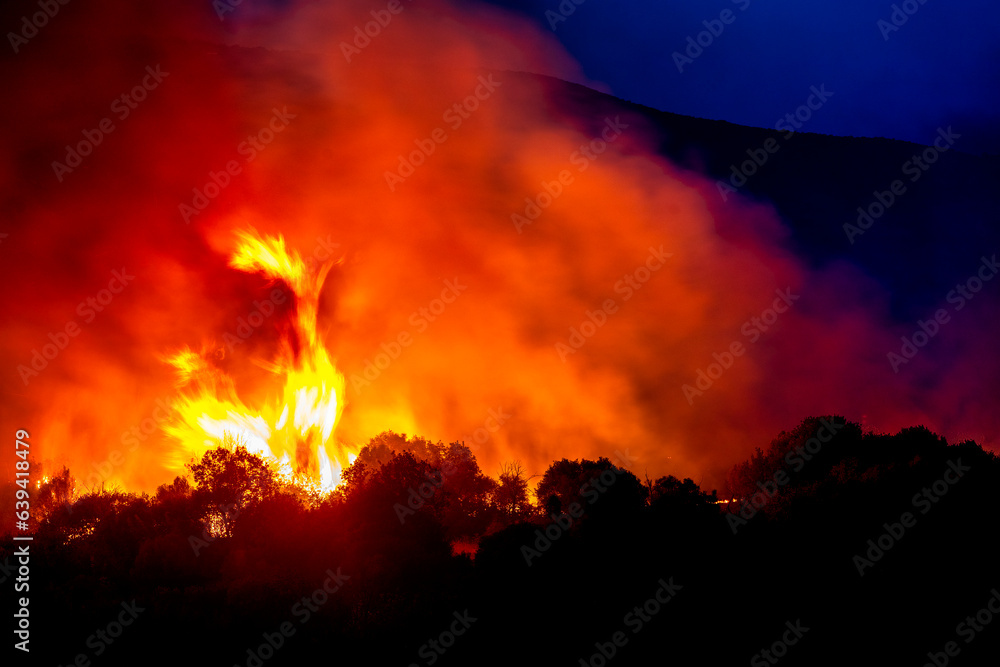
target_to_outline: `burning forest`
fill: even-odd
[[[999,301],[992,189],[1000,159],[970,144],[992,137],[971,112],[931,133],[916,111],[892,139],[858,138],[859,90],[798,78],[772,98],[792,110],[768,125],[698,118],[683,105],[715,98],[688,85],[757,52],[738,31],[764,35],[749,1],[706,14],[695,33],[642,80],[676,77],[677,107],[659,111],[620,93],[629,81],[610,55],[582,42],[606,7],[455,0],[183,2],[171,7],[43,1],[4,8],[8,140],[0,151],[0,269],[10,287],[3,326],[3,422],[16,441],[5,459],[0,577],[12,590],[13,664],[294,664],[334,658],[344,664],[646,664],[650,661],[773,664],[985,662],[996,655],[990,502],[998,479],[995,333]],[[622,29],[654,63],[662,50],[633,15]],[[763,93],[741,92],[734,119],[758,110]],[[755,613],[719,630],[729,610],[745,606]],[[911,38],[881,26],[886,45]]]

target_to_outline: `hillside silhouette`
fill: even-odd
[[[999,578],[995,549],[995,490],[1000,482],[1000,460],[971,441],[953,445],[921,426],[890,434],[869,433],[840,416],[806,419],[732,468],[725,490],[708,492],[672,476],[643,480],[612,459],[555,461],[535,480],[510,465],[499,480],[484,474],[468,447],[386,432],[370,440],[333,495],[323,498],[288,484],[265,462],[234,443],[211,450],[151,496],[106,489],[74,494],[71,470],[52,477],[36,494],[40,519],[32,546],[32,655],[69,665],[80,652],[104,664],[142,662],[256,665],[262,646],[280,644],[262,664],[563,664],[739,664],[769,664],[758,652],[789,638],[781,664],[922,664],[952,640],[960,648],[961,664],[987,664],[999,645],[994,627],[957,634],[956,625],[986,606]],[[141,610],[113,643],[93,638],[128,607]],[[11,560],[16,543],[6,536],[0,559]],[[40,639],[58,627],[58,637]]]
[[[774,206],[789,229],[797,253],[820,265],[841,259],[851,261],[882,283],[893,296],[894,315],[908,319],[937,304],[954,282],[953,267],[969,262],[969,248],[992,252],[1000,243],[1000,231],[993,223],[992,211],[996,208],[995,184],[1000,176],[1000,156],[983,154],[978,146],[962,141],[960,126],[952,127],[953,145],[924,168],[904,165],[940,137],[928,136],[925,145],[885,138],[832,136],[810,132],[808,119],[792,134],[790,123],[782,122],[782,130],[744,126],[724,121],[684,116],[628,102],[574,83],[528,73],[503,73],[526,84],[543,81],[551,112],[560,114],[565,123],[594,133],[609,115],[628,113],[643,119],[649,146],[685,170],[706,175],[717,183],[702,194],[723,235],[739,237],[741,220],[727,223],[726,214],[742,196]],[[857,223],[858,209],[874,202],[874,191],[886,192],[894,180],[902,180],[908,189],[852,243],[843,225]],[[778,148],[724,199],[717,184],[723,182],[732,186],[733,167],[742,172],[744,163],[771,140]],[[824,104],[836,105],[836,90]],[[803,103],[810,93],[803,90]]]

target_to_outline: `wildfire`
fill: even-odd
[[[182,444],[178,459],[172,462],[176,468],[214,445],[237,443],[273,462],[284,477],[330,491],[339,483],[343,467],[354,460],[355,454],[332,438],[342,411],[345,381],[330,359],[317,331],[318,302],[323,283],[334,262],[327,262],[311,271],[297,252],[289,252],[282,237],[259,237],[256,232],[237,232],[238,244],[229,261],[231,267],[249,273],[260,273],[268,279],[283,281],[294,294],[295,312],[290,333],[283,336],[275,360],[257,363],[284,384],[279,397],[253,410],[240,399],[233,379],[213,363],[211,350],[194,351],[186,347],[165,359],[175,367],[183,393],[172,402],[179,418],[164,430]]]

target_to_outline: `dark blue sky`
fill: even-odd
[[[588,77],[606,84],[616,96],[667,111],[761,127],[774,127],[775,121],[807,101],[810,87],[824,84],[834,95],[801,130],[827,134],[890,137],[928,144],[938,127],[952,126],[963,138],[959,151],[1000,153],[1000,6],[987,0],[911,0],[894,4],[914,12],[895,30],[878,26],[881,19],[890,26],[894,3],[866,0],[841,0],[835,3],[794,0],[628,1],[586,0],[578,6],[567,0],[495,0],[496,4],[518,11],[554,33],[582,65]],[[718,20],[723,9],[732,11],[731,20],[703,51],[679,72],[672,53],[686,51],[688,36],[696,40],[706,21]],[[546,17],[547,10],[559,14],[559,6],[576,8],[563,22]]]

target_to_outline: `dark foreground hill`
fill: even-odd
[[[526,504],[526,483],[514,468],[497,482],[483,476],[466,448],[383,434],[364,451],[338,494],[322,503],[272,483],[253,457],[214,450],[193,468],[195,483],[179,478],[152,497],[106,491],[72,499],[53,482],[43,491],[44,519],[30,548],[32,656],[49,664],[350,665],[730,665],[782,665],[994,664],[1000,642],[1000,570],[994,557],[1000,461],[971,442],[952,446],[922,427],[892,435],[864,434],[858,425],[831,417],[806,420],[733,469],[726,494],[738,500],[724,505],[689,481],[668,477],[646,483],[608,459],[554,462],[537,485],[538,503]],[[17,545],[7,537],[0,558],[9,562]]]

